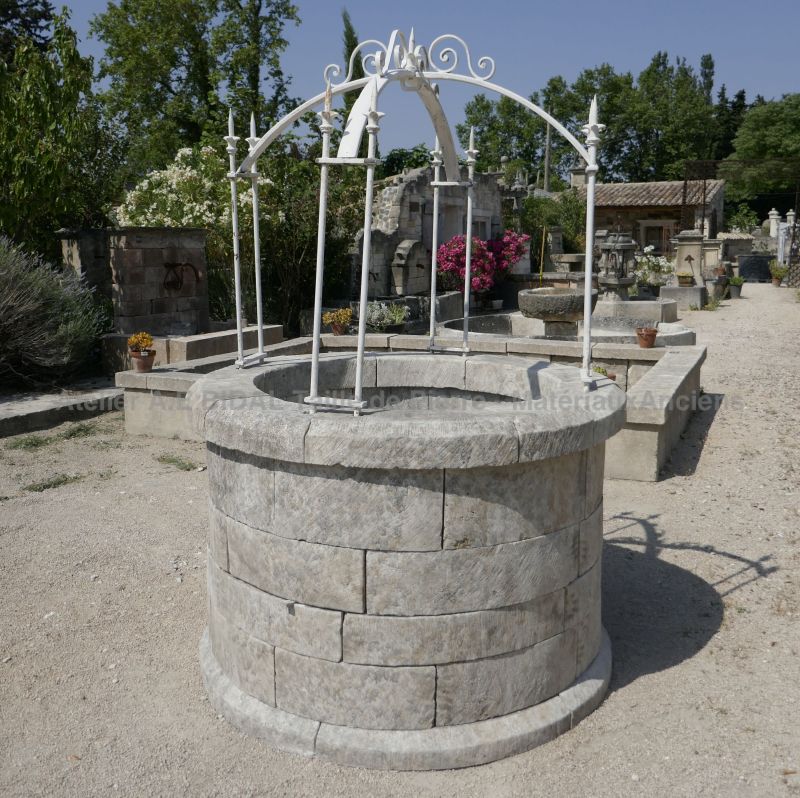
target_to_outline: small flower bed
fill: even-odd
[[[367,326],[375,330],[382,330],[392,325],[396,325],[403,324],[408,318],[410,312],[408,307],[403,304],[389,304],[381,302],[372,302],[367,305],[366,314],[366,322]]]
[[[524,255],[526,243],[530,240],[530,236],[506,230],[501,239],[485,241],[477,237],[472,237],[471,280],[471,291],[478,293],[490,290]],[[464,282],[466,270],[466,235],[457,235],[439,247],[437,254],[437,274],[444,289],[464,291]]]
[[[348,307],[344,307],[336,310],[325,312],[322,316],[322,320],[324,324],[345,326],[349,325],[352,319],[352,310]]]

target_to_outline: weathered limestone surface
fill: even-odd
[[[404,617],[346,614],[342,631],[344,661],[388,666],[438,664],[479,659],[529,647],[562,631],[564,620],[564,590],[558,590],[526,603],[492,610],[443,615]]]
[[[437,668],[437,725],[454,725],[474,722],[520,710],[541,702],[559,693],[574,681],[576,644],[574,631],[569,630],[521,651],[471,662],[442,665]]]
[[[212,609],[209,616],[209,632],[213,654],[231,680],[242,690],[268,705],[275,707],[274,648],[228,622]]]
[[[578,573],[579,527],[575,525],[534,539],[488,547],[443,550],[439,552],[398,553],[367,552],[367,613],[380,615],[434,615],[487,609],[522,603],[555,590],[571,582]]]
[[[209,557],[210,650],[203,649],[203,668],[211,699],[240,729],[272,723],[294,748],[366,766],[427,768],[473,764],[534,746],[569,728],[606,690],[610,658],[592,664],[602,643],[599,608],[604,441],[622,422],[625,395],[609,380],[587,393],[576,369],[509,357],[391,354],[371,359],[364,395],[369,407],[361,416],[325,411],[309,414],[293,395],[309,370],[282,359],[250,373],[224,375],[219,384],[237,386],[232,398],[214,393],[199,379],[191,389],[207,443],[211,491]],[[319,392],[337,396],[354,378],[353,356],[331,355],[322,362]],[[598,673],[580,682],[579,694],[570,692],[580,672]]]
[[[301,654],[333,661],[341,660],[342,644],[342,613],[305,605],[273,596],[235,578],[209,563],[208,591],[211,608],[231,625],[250,632],[252,636],[272,646],[277,646]]]
[[[433,727],[435,706],[434,699],[436,676],[435,667],[402,668],[385,668],[347,663],[333,663],[277,649],[275,658],[276,694],[278,707],[291,713],[333,724],[372,729],[419,729]]]
[[[584,517],[581,481],[585,479],[583,453],[578,453],[512,466],[464,470],[447,470],[445,482],[444,527],[444,548],[458,548],[493,545],[536,537],[578,522]]]
[[[603,541],[603,506],[602,500],[592,515],[580,523],[580,531],[579,574],[583,574],[595,565],[601,557]]]
[[[275,472],[275,513],[271,527],[277,535],[332,545],[379,550],[435,550],[441,548],[443,474],[441,470],[424,470],[388,471],[384,469],[354,469],[296,464],[282,464]]]
[[[357,612],[364,612],[364,551],[292,540],[273,535],[238,522],[217,511],[211,513],[211,524],[223,524],[227,532],[230,574],[262,590],[277,596],[319,607]]]
[[[565,628],[576,633],[577,672],[581,673],[591,662],[599,650],[602,634],[601,611],[601,564],[599,560],[591,569],[567,587],[565,603]]]

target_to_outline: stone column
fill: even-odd
[[[769,211],[768,217],[769,219],[769,234],[770,238],[777,238],[780,221],[780,213],[774,208]]]
[[[787,213],[787,224],[790,230],[794,226],[796,217],[796,213],[795,210],[789,210]]]
[[[676,253],[675,272],[692,272],[697,283],[702,285],[702,275],[703,233],[699,230],[684,230],[673,240],[676,245]]]

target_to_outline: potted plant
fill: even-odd
[[[138,332],[129,337],[127,341],[129,352],[133,360],[134,368],[135,372],[148,372],[152,369],[156,351],[152,349],[153,341],[152,335],[146,332]]]
[[[692,272],[677,272],[678,285],[682,287],[690,287],[694,285],[694,276]]]
[[[372,302],[367,305],[366,316],[366,324],[369,329],[376,332],[401,333],[405,330],[405,324],[410,312],[406,305],[398,303],[388,304],[381,302]]]
[[[331,311],[325,312],[322,317],[323,324],[330,325],[333,334],[338,336],[347,334],[349,325],[352,319],[352,311],[348,306]]]
[[[643,254],[635,256],[636,267],[634,273],[636,279],[637,295],[643,297],[651,296],[658,299],[661,287],[666,284],[669,277],[673,272],[672,264],[666,257],[654,254],[654,245],[649,245],[643,249]]]
[[[730,277],[729,284],[729,295],[731,299],[738,299],[741,295],[742,286],[745,279],[739,276]]]
[[[653,348],[655,344],[655,340],[657,335],[657,329],[652,327],[637,327],[636,330],[637,339],[638,343],[641,348]]]
[[[779,265],[777,259],[772,259],[769,263],[770,272],[772,279],[772,285],[778,287],[779,287],[789,271],[786,267]]]
[[[610,372],[605,368],[601,366],[593,366],[593,371],[598,374],[604,376],[613,381],[616,381],[617,378],[617,374],[613,372]]]

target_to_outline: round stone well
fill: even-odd
[[[605,378],[587,392],[576,368],[511,356],[404,353],[369,355],[364,364],[364,397],[369,405],[361,416],[305,407],[311,360],[288,357],[251,370],[224,369],[199,380],[188,393],[195,424],[207,440],[210,510],[208,575],[209,625],[201,643],[202,672],[212,705],[239,729],[283,749],[365,767],[426,770],[477,765],[524,751],[567,731],[601,702],[610,677],[611,653],[600,619],[603,460],[605,441],[624,424],[624,393]],[[321,356],[320,394],[351,398],[355,373],[354,355]]]

